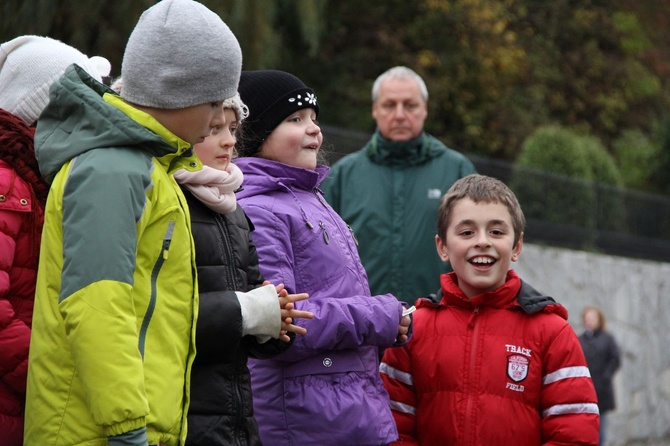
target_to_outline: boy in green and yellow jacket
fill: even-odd
[[[237,40],[217,15],[193,0],[164,0],[145,11],[129,39],[122,66],[123,90],[121,97],[73,64],[51,90],[51,102],[38,122],[35,147],[41,171],[52,184],[47,203],[36,294],[28,378],[25,441],[26,445],[181,445],[185,442],[190,368],[195,354],[194,331],[198,308],[193,244],[187,204],[171,173],[181,168],[198,169],[201,165],[190,149],[223,120],[222,101],[236,93],[241,67],[241,52]]]

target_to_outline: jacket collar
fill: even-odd
[[[433,146],[431,137],[423,131],[417,138],[406,141],[392,141],[382,137],[378,128],[366,146],[366,152],[369,158],[375,163],[392,167],[404,168],[410,166],[422,164],[436,156]]]
[[[424,306],[438,306],[443,307],[454,306],[473,310],[478,307],[503,308],[518,308],[528,314],[533,314],[539,312],[554,313],[567,320],[568,316],[567,309],[558,303],[551,297],[536,290],[529,284],[523,281],[514,270],[508,270],[506,282],[496,290],[478,295],[468,299],[459,287],[455,273],[441,274],[441,288],[438,293],[422,299],[417,302],[417,308]]]
[[[241,169],[244,174],[243,190],[238,192],[238,198],[261,194],[273,190],[291,188],[310,191],[319,187],[330,171],[329,167],[322,165],[317,165],[315,170],[296,167],[275,161],[256,157],[244,157],[233,160],[235,164]]]

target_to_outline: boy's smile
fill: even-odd
[[[451,213],[445,241],[437,235],[436,242],[438,253],[443,261],[449,261],[458,279],[459,286],[469,298],[482,293],[494,290],[504,284],[511,262],[517,260],[522,246],[522,239],[514,246],[514,233],[511,214],[503,203],[476,203],[467,197],[455,203]]]

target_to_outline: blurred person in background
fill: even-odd
[[[326,198],[336,212],[350,225],[357,239],[360,256],[367,273],[372,295],[390,293],[400,300],[413,304],[416,299],[436,292],[439,288],[439,275],[450,271],[449,266],[441,262],[434,249],[435,226],[440,198],[455,181],[462,177],[475,172],[475,167],[464,155],[447,147],[441,142],[424,131],[424,124],[428,114],[428,93],[424,80],[412,70],[403,66],[396,66],[386,71],[377,78],[372,87],[372,114],[377,126],[375,133],[363,148],[342,158],[333,165],[330,173],[322,185]]]
[[[607,413],[615,409],[615,398],[613,384],[613,378],[620,365],[620,351],[616,339],[606,330],[606,319],[601,309],[594,306],[587,306],[582,312],[582,322],[584,330],[579,337],[580,342],[585,355],[598,398],[598,405],[600,413],[600,446],[606,445]]]

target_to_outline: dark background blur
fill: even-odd
[[[534,189],[559,190],[570,200],[592,190],[593,200],[573,214],[594,213],[589,222],[574,218],[567,222],[550,219],[551,209],[529,218],[530,239],[556,244],[568,238],[581,247],[607,251],[632,245],[638,256],[670,260],[670,181],[670,1],[656,0],[268,0],[201,1],[221,16],[239,39],[244,55],[244,69],[277,68],[292,72],[314,88],[321,104],[321,117],[331,161],[361,146],[375,127],[370,112],[370,90],[374,79],[391,65],[408,65],[425,79],[430,95],[426,130],[473,159],[480,172],[498,176],[512,184],[515,170],[523,169]],[[25,34],[47,35],[73,45],[89,56],[102,55],[111,60],[113,77],[120,76],[124,45],[141,13],[156,2],[144,0],[3,0],[0,6],[0,42]],[[579,173],[553,171],[555,161],[540,165],[520,165],[525,144],[538,129],[553,125],[596,141],[616,168],[616,181],[603,185],[600,178],[581,178]],[[613,228],[604,223],[613,215],[597,216],[596,208],[612,204],[611,194],[624,211],[613,216],[626,223]]]

